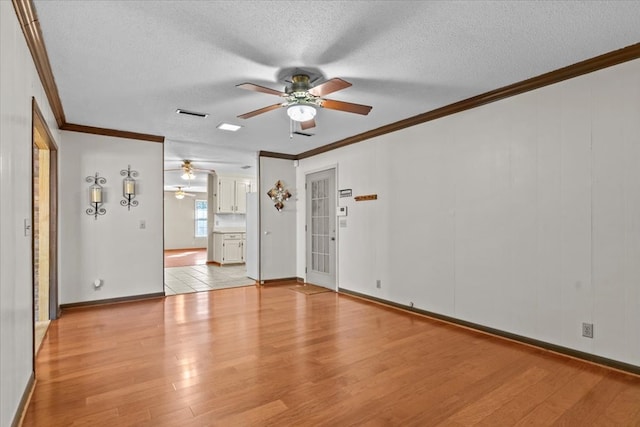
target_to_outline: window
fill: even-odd
[[[207,237],[207,200],[195,200],[195,237]]]

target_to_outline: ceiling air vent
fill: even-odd
[[[294,131],[293,134],[309,137],[313,136],[314,134],[297,131]]]
[[[208,114],[206,113],[197,112],[183,109],[178,109],[177,108],[176,113],[180,114],[193,116],[197,117],[204,118],[208,117]]]

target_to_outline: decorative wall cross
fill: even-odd
[[[288,200],[292,196],[289,191],[284,189],[282,182],[278,180],[273,188],[268,191],[267,194],[275,203],[274,206],[278,211],[282,211],[284,207],[284,203],[283,202]]]

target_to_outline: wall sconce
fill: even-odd
[[[291,196],[290,192],[284,189],[282,182],[278,180],[273,188],[268,191],[267,194],[275,203],[274,206],[278,211],[282,211],[284,207],[284,203],[283,202],[288,200]]]
[[[127,206],[129,211],[131,206],[135,207],[138,205],[138,201],[134,199],[136,195],[136,190],[135,186],[136,182],[134,178],[140,174],[136,171],[132,171],[129,164],[127,170],[121,170],[120,175],[125,177],[123,180],[123,195],[124,199],[119,202],[123,206]]]
[[[94,215],[95,219],[97,220],[98,215],[103,215],[106,213],[106,209],[102,207],[103,201],[103,188],[101,184],[105,184],[107,180],[103,177],[100,177],[96,171],[95,176],[90,176],[86,177],[86,182],[93,183],[89,188],[89,198],[91,207],[86,210],[87,215]]]

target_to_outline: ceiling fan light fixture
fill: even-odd
[[[188,170],[190,171],[185,171],[181,176],[182,179],[187,180],[191,180],[195,179],[195,176],[192,171]]]
[[[295,121],[301,122],[305,122],[313,119],[316,115],[316,110],[313,106],[305,104],[295,104],[287,107],[287,113],[290,118]]]
[[[184,199],[185,195],[184,189],[183,191],[182,188],[178,188],[180,189],[176,190],[175,195],[176,199],[180,199],[178,200]]]

